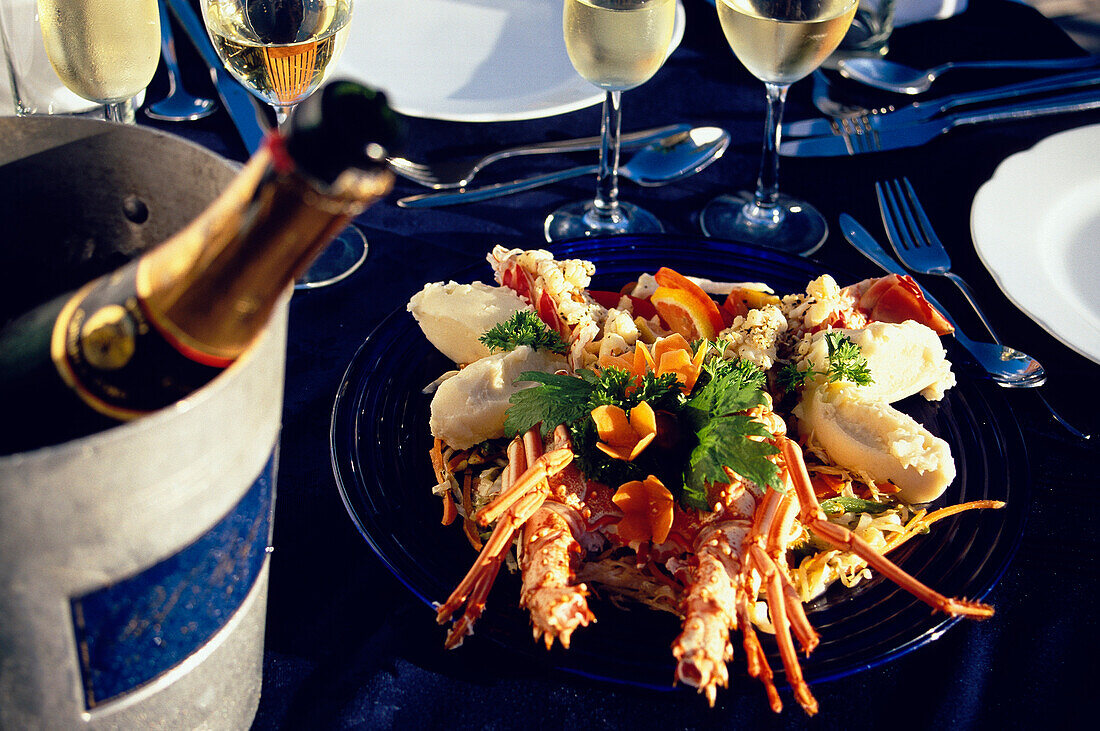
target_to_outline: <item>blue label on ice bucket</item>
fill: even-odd
[[[231,511],[202,536],[176,554],[127,579],[70,600],[86,706],[92,708],[123,695],[152,680],[193,654],[225,625],[249,593],[263,564],[270,538],[276,458],[274,453],[252,486]]]

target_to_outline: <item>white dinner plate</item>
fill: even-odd
[[[332,75],[349,77],[384,90],[393,108],[409,116],[472,122],[507,121],[540,118],[577,110],[603,101],[603,92],[579,76],[568,59],[562,34],[562,0],[356,0],[347,45]],[[676,22],[670,53],[682,40],[685,24],[684,9],[678,0]]]
[[[1100,364],[1100,248],[1100,125],[1090,125],[1055,134],[1003,161],[975,195],[971,215],[971,230],[977,253],[1006,296],[1025,313],[1070,348]]]

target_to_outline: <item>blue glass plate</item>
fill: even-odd
[[[332,461],[341,496],[355,525],[378,556],[410,590],[427,604],[444,601],[476,557],[457,525],[440,526],[441,503],[428,489],[434,482],[430,464],[429,399],[421,389],[452,366],[425,338],[403,306],[380,324],[354,356],[337,394],[331,428]],[[1028,512],[1030,481],[1024,444],[1017,422],[999,389],[956,368],[960,383],[938,404],[914,396],[898,406],[950,443],[957,467],[957,478],[933,508],[982,498],[1007,501],[1003,510],[969,511],[935,524],[930,535],[914,538],[890,555],[906,570],[945,595],[982,599],[998,581],[1014,554]],[[547,652],[533,642],[528,618],[518,607],[519,579],[501,572],[471,642],[489,639],[561,669],[592,677],[661,689],[672,689],[674,662],[669,648],[679,629],[675,616],[641,609],[627,612],[597,600],[591,605],[599,621],[574,633],[571,650]],[[958,620],[938,613],[878,576],[849,591],[838,585],[807,607],[810,619],[821,635],[821,644],[802,665],[810,682],[837,678],[884,663],[934,640]],[[728,281],[765,281],[780,293],[803,292],[807,282],[824,271],[820,265],[805,259],[710,239],[678,236],[624,236],[565,243],[550,247],[559,258],[586,258],[597,264],[594,288],[613,289],[663,265],[687,274]],[[493,281],[488,264],[456,275],[456,281]],[[769,636],[761,635],[777,678],[784,675],[776,648]],[[424,633],[438,632],[441,651],[444,633],[426,614]],[[745,676],[739,651],[730,667],[732,677]],[[949,355],[961,361],[966,355],[952,346]],[[852,278],[831,271],[843,286]]]

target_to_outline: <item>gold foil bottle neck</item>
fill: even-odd
[[[372,202],[390,192],[394,179],[388,170],[346,171],[329,187],[277,164],[267,146],[256,153],[232,184],[208,211],[144,258],[138,268],[138,293],[151,319],[161,331],[187,349],[215,360],[237,358],[262,330],[279,298],[325,246]]]

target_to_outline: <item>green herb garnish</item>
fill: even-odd
[[[827,373],[830,383],[845,379],[858,385],[869,385],[873,381],[866,361],[860,349],[848,336],[835,332],[827,332],[824,337],[827,343],[828,351],[829,368]]]
[[[585,475],[609,485],[616,486],[630,480],[643,479],[649,474],[657,475],[673,490],[679,478],[679,465],[683,464],[683,458],[652,447],[631,463],[611,458],[595,447],[600,437],[590,416],[592,409],[602,405],[615,405],[627,412],[644,400],[655,409],[675,413],[681,409],[683,400],[674,373],[658,377],[651,372],[646,373],[637,387],[630,373],[617,368],[607,368],[598,373],[588,370],[579,370],[576,376],[528,372],[522,373],[518,380],[533,381],[540,385],[518,391],[511,397],[505,420],[505,433],[510,436],[520,434],[539,424],[544,437],[559,424],[565,424],[569,430],[578,466]]]
[[[509,319],[496,325],[480,337],[479,341],[485,345],[492,351],[510,351],[523,344],[537,350],[542,349],[565,355],[567,347],[559,334],[549,329],[535,313],[529,310],[519,310]]]
[[[804,387],[811,378],[817,375],[825,376],[829,382],[847,381],[860,385],[870,385],[873,381],[866,360],[863,356],[860,349],[848,336],[835,331],[831,331],[824,334],[827,347],[828,368],[823,371],[817,371],[812,368],[800,371],[795,363],[789,363],[779,370],[778,384],[788,392]]]
[[[559,424],[570,424],[590,414],[589,401],[594,388],[591,372],[582,371],[576,376],[531,371],[522,373],[517,380],[536,382],[538,386],[519,390],[510,397],[510,404],[505,417],[505,434],[510,437],[524,433],[539,423],[544,437]]]
[[[770,485],[777,489],[783,489],[778,477],[778,467],[767,458],[779,451],[768,442],[749,439],[750,436],[765,438],[770,436],[764,426],[740,412],[765,403],[766,399],[762,389],[765,381],[764,373],[747,361],[720,361],[706,370],[709,379],[686,404],[683,415],[693,427],[698,441],[691,453],[683,478],[684,487],[683,498],[685,503],[700,509],[708,509],[706,487],[708,483],[726,483],[729,479],[724,468],[728,467],[741,476],[761,486]]]
[[[541,422],[543,435],[547,434],[559,424],[572,425],[579,420],[587,418],[593,409],[602,405],[615,405],[627,411],[645,400],[655,409],[676,409],[679,398],[679,385],[673,373],[658,377],[649,372],[642,377],[640,387],[634,388],[633,376],[619,368],[607,368],[598,373],[588,370],[579,370],[576,376],[536,372],[523,372],[517,380],[537,382],[539,386],[520,390],[511,396],[505,420],[505,433],[510,436],[520,435]]]

